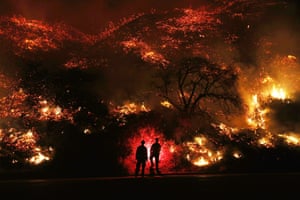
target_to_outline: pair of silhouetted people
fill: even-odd
[[[144,177],[146,164],[147,160],[148,160],[147,149],[145,145],[145,141],[143,139],[141,142],[141,145],[138,146],[136,150],[136,161],[135,176],[139,176],[138,175],[141,169],[141,176]],[[161,149],[161,145],[159,144],[159,140],[157,137],[155,140],[155,143],[152,144],[150,150],[150,162],[151,160],[150,172],[153,171],[154,163],[155,160],[155,167],[157,174],[160,174],[159,165],[159,158]]]

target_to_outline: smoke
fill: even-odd
[[[300,128],[299,124],[300,120],[300,93],[298,93],[296,98],[293,100],[287,100],[283,101],[279,100],[272,101],[269,105],[269,107],[271,110],[268,115],[268,116],[270,120],[269,125],[270,123],[270,131],[275,131],[280,133],[289,132],[300,133]]]

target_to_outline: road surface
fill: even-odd
[[[184,174],[172,174],[152,177],[148,176],[143,178],[131,176],[121,177],[102,177],[80,178],[66,178],[28,179],[0,180],[0,191],[3,197],[10,199],[39,199],[43,200],[48,199],[114,199],[148,199],[152,198],[161,199],[188,199],[186,198],[201,199],[207,198],[214,199],[227,198],[234,199],[263,199],[280,198],[289,199],[300,198],[300,173],[263,173],[254,174]]]

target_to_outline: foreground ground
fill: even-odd
[[[143,178],[130,176],[122,177],[103,177],[81,178],[72,178],[20,179],[0,180],[0,193],[4,196],[11,198],[20,197],[27,199],[105,199],[126,198],[147,199],[154,198],[159,199],[182,198],[195,198],[200,199],[206,197],[213,199],[221,197],[235,199],[259,199],[266,198],[266,199],[282,197],[285,199],[290,199],[299,196],[299,189],[300,173],[247,173],[243,174],[171,174],[151,177],[147,176]]]

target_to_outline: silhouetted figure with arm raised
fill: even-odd
[[[148,157],[147,153],[147,149],[144,144],[145,144],[145,142],[143,139],[141,142],[141,145],[137,147],[136,152],[136,161],[135,176],[137,177],[139,173],[140,169],[141,168],[142,168],[141,171],[141,176],[144,177],[145,168]]]
[[[151,165],[151,169],[153,169],[154,163],[154,158],[155,160],[155,167],[157,174],[160,174],[159,165],[159,161],[161,149],[161,145],[159,144],[159,140],[157,137],[155,140],[155,143],[152,144],[150,151],[150,157]]]

